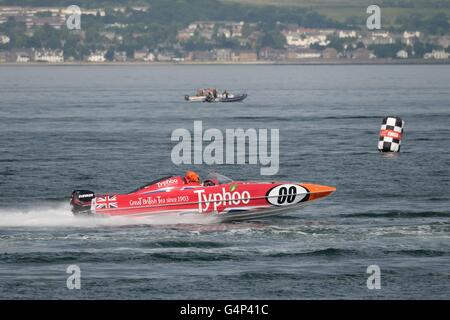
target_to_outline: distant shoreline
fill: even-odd
[[[169,62],[105,62],[101,63],[89,62],[68,62],[56,63],[36,62],[18,63],[16,62],[0,63],[0,67],[5,66],[87,66],[151,66],[174,65],[220,65],[224,66],[231,65],[450,65],[450,59],[444,60],[436,60],[414,59],[403,60],[397,59],[393,60],[387,59],[357,60],[352,60],[340,59],[334,60],[312,59],[302,61],[268,61],[224,62],[209,61]]]

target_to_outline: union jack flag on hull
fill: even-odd
[[[101,197],[97,197],[96,200],[96,209],[103,209],[118,208],[117,200],[116,196],[105,196]]]

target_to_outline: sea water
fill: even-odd
[[[162,66],[20,66],[0,67],[0,298],[128,298],[139,299],[166,298],[212,299],[233,298],[272,299],[359,298],[450,298],[450,66]],[[134,219],[82,218],[72,216],[68,204],[71,191],[80,188],[103,192],[127,192],[148,181],[170,174],[182,173],[187,169],[195,169],[203,175],[210,169],[241,180],[251,179],[296,181],[335,186],[338,190],[326,199],[283,216],[264,220],[220,224],[195,217],[158,217]],[[171,162],[172,132],[178,128],[191,130],[195,120],[201,120],[204,128],[279,129],[279,172],[274,176],[260,176],[260,165],[176,165]],[[377,151],[378,132],[383,116],[398,116],[405,120],[405,132],[400,154],[382,154]],[[247,92],[249,97],[242,103],[187,103],[183,97],[202,87],[214,87],[234,93]],[[81,289],[70,290],[66,285],[68,267],[74,265],[81,269]],[[372,290],[367,287],[368,267],[379,266],[381,288]]]

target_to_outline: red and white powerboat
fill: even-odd
[[[326,197],[335,191],[334,187],[320,185],[308,183],[280,182],[235,181],[218,173],[212,173],[202,182],[198,181],[193,182],[182,176],[167,176],[151,182],[129,193],[96,195],[94,192],[86,190],[76,190],[72,192],[71,201],[72,212],[77,215],[120,216],[144,216],[160,214],[181,215],[192,214],[198,216],[209,216],[214,215],[222,221],[252,219],[275,215],[303,206],[313,201]]]

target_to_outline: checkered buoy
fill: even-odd
[[[399,152],[403,133],[404,126],[404,122],[401,118],[397,117],[388,117],[390,116],[384,118],[381,127],[379,135],[378,150],[381,152]]]

